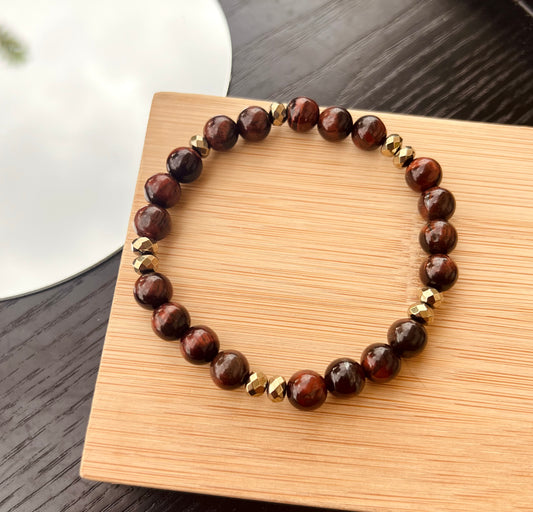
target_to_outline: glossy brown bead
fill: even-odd
[[[354,144],[360,149],[369,151],[377,149],[385,142],[386,136],[386,128],[383,122],[378,117],[371,115],[367,115],[361,117],[354,122],[352,133],[352,139]]]
[[[311,99],[306,97],[298,97],[291,100],[287,106],[287,122],[292,129],[298,132],[303,132],[308,131],[314,127],[317,123],[319,118],[319,108],[317,103]]]
[[[190,183],[196,180],[201,174],[203,167],[202,159],[196,151],[188,147],[180,147],[173,150],[167,158],[167,170],[173,178],[182,183]]]
[[[238,129],[236,123],[228,117],[224,115],[218,115],[208,120],[204,127],[204,136],[212,149],[218,151],[228,151],[235,145],[238,139]]]
[[[321,112],[318,121],[318,130],[321,136],[325,139],[332,142],[345,139],[351,133],[353,126],[353,121],[351,115],[346,109],[339,107],[329,107]]]
[[[455,198],[451,192],[446,189],[439,187],[431,187],[423,192],[420,197],[418,203],[418,210],[423,218],[427,220],[438,220],[436,219],[447,220],[454,214],[456,206]]]
[[[337,396],[351,396],[359,394],[363,390],[365,383],[365,374],[363,369],[359,363],[349,358],[340,358],[331,362],[328,366],[325,372],[324,377],[328,391]]]
[[[184,306],[176,303],[168,302],[155,309],[152,315],[152,328],[157,335],[166,340],[177,340],[181,338],[189,328],[190,324],[190,317],[188,312]]]
[[[321,406],[327,398],[327,388],[324,378],[316,372],[312,370],[301,370],[292,375],[287,384],[287,396],[290,402],[294,407],[305,410],[312,410]]]
[[[419,241],[422,248],[425,252],[433,254],[446,254],[453,251],[457,243],[457,232],[452,224],[444,220],[434,220],[427,223],[420,232],[419,237]]]
[[[170,232],[171,226],[171,221],[170,216],[164,208],[156,205],[146,205],[137,211],[134,219],[134,223],[136,231],[139,236],[144,236],[156,241],[163,239]]]
[[[442,170],[440,164],[435,160],[431,158],[421,157],[413,160],[408,166],[405,172],[405,178],[406,182],[410,188],[417,192],[423,192],[428,189],[436,186],[441,182],[442,176]]]
[[[173,177],[166,173],[160,173],[152,176],[147,180],[144,187],[146,199],[150,202],[164,208],[169,208],[177,204],[181,195],[181,189],[179,184]]]
[[[212,361],[219,351],[219,339],[215,332],[207,326],[200,325],[191,327],[182,337],[180,341],[180,346],[183,357],[188,361],[194,364],[204,364]]]
[[[423,284],[426,286],[434,288],[441,292],[449,289],[454,285],[458,278],[458,269],[455,263],[448,255],[442,254],[432,254],[423,262],[420,268],[420,278]]]
[[[361,358],[361,366],[363,367],[366,377],[370,380],[377,383],[384,383],[392,379],[399,373],[401,366],[401,359],[393,352],[391,345],[376,343],[367,347],[363,352]]]
[[[169,302],[172,295],[172,286],[169,280],[162,274],[153,272],[148,274],[141,275],[137,280],[134,286],[134,296],[138,303],[144,307],[151,308],[156,308],[165,303]]]
[[[237,121],[237,125],[239,133],[243,139],[252,142],[260,141],[266,138],[270,132],[271,128],[271,122],[268,113],[263,108],[256,106],[252,106],[243,110],[239,115]]]
[[[387,334],[387,339],[389,344],[394,352],[398,357],[409,358],[418,355],[425,347],[427,343],[427,335],[426,330],[422,324],[408,318],[404,318],[396,321],[390,327]]]
[[[226,350],[218,353],[211,362],[210,371],[211,376],[216,385],[224,389],[232,389],[240,386],[244,384],[249,374],[249,365],[247,360],[243,354],[235,350]]]

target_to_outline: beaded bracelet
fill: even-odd
[[[243,386],[250,395],[257,396],[266,393],[275,402],[280,402],[287,396],[291,404],[300,409],[311,410],[324,404],[328,391],[338,396],[352,396],[362,392],[366,379],[378,383],[388,382],[400,372],[401,358],[410,358],[420,353],[428,341],[424,325],[432,322],[435,308],[439,307],[443,299],[442,292],[452,287],[458,278],[458,267],[448,255],[455,247],[457,240],[456,230],[448,220],[455,212],[455,200],[451,192],[438,186],[442,178],[441,166],[432,158],[416,158],[413,147],[402,145],[402,138],[396,134],[387,135],[384,123],[374,115],[366,115],[353,122],[350,113],[342,107],[330,107],[320,112],[317,103],[307,97],[297,97],[287,104],[272,103],[269,113],[257,106],[248,107],[239,114],[237,123],[223,115],[213,117],[205,124],[203,136],[197,135],[191,138],[189,147],[179,147],[171,152],[167,160],[167,173],[155,174],[146,181],[145,194],[149,204],[136,211],[134,222],[138,237],[132,243],[133,251],[140,254],[133,262],[134,269],[141,275],[134,285],[134,297],[142,307],[153,308],[152,327],[156,334],[166,340],[179,340],[181,351],[185,359],[194,364],[210,363],[211,376],[216,385],[227,390]],[[267,377],[260,371],[250,371],[248,362],[243,354],[235,350],[219,351],[219,339],[213,330],[204,325],[191,326],[189,313],[184,306],[171,301],[172,285],[165,276],[157,272],[157,241],[162,239],[170,232],[171,222],[167,209],[177,204],[181,194],[180,183],[191,183],[199,177],[203,169],[202,159],[207,157],[211,150],[226,151],[232,148],[240,136],[248,141],[260,141],[267,137],[272,125],[281,126],[286,120],[291,129],[303,133],[318,125],[319,134],[328,141],[339,141],[351,134],[354,145],[363,150],[381,149],[382,154],[392,158],[396,167],[405,169],[405,179],[410,188],[421,193],[417,208],[426,222],[419,235],[420,245],[429,255],[420,268],[420,278],[425,287],[421,290],[419,302],[408,307],[408,317],[393,322],[387,333],[387,343],[373,343],[364,350],[359,363],[346,357],[331,361],[323,376],[312,370],[300,370],[287,381],[281,376]]]

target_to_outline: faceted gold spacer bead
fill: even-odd
[[[388,157],[392,157],[400,150],[403,140],[401,136],[397,134],[388,135],[384,143],[381,148],[381,151],[383,155]]]
[[[432,308],[426,304],[421,303],[411,305],[408,309],[408,314],[410,318],[421,323],[425,324],[429,324],[433,322],[434,317],[434,313]]]
[[[422,289],[420,297],[420,302],[428,305],[433,308],[439,308],[443,301],[444,297],[442,293],[435,289],[430,287],[427,287]]]
[[[203,136],[199,135],[195,135],[191,137],[190,142],[191,147],[198,152],[199,155],[203,158],[207,157],[210,153],[210,149],[209,145],[207,141]]]
[[[263,394],[266,390],[268,384],[268,380],[265,374],[259,371],[253,371],[249,376],[246,382],[245,387],[247,393],[252,396],[259,396]]]
[[[137,257],[133,262],[133,266],[135,270],[138,274],[145,274],[151,272],[157,272],[159,264],[158,259],[154,255],[150,254],[145,254]]]
[[[269,116],[272,124],[276,126],[280,126],[286,121],[287,117],[287,110],[284,104],[273,102],[270,107]]]
[[[393,164],[398,168],[402,168],[408,165],[414,159],[415,155],[415,150],[410,146],[406,146],[399,149],[394,156],[393,160]]]
[[[272,401],[277,402],[281,402],[285,398],[286,392],[286,388],[287,384],[284,378],[280,376],[276,377],[271,377],[268,381],[268,385],[267,392],[268,396]]]
[[[155,254],[158,249],[158,243],[154,242],[147,237],[139,237],[132,241],[131,246],[133,252],[143,254]]]

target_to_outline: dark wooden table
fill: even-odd
[[[403,0],[345,1],[303,0],[225,0],[221,1],[230,25],[233,44],[233,72],[229,95],[284,100],[300,94],[310,96],[323,105],[338,104],[349,107],[489,122],[533,125],[533,20],[511,0]],[[78,478],[81,451],[120,257],[116,255],[83,275],[46,291],[0,303],[0,414],[0,512],[50,511],[214,511],[319,510],[90,482]]]

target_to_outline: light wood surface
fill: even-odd
[[[390,132],[397,132],[423,156],[435,157],[445,170],[442,185],[454,192],[458,208],[452,220],[461,237],[453,255],[461,274],[429,330],[429,345],[421,356],[404,362],[399,378],[385,385],[368,384],[360,396],[346,401],[332,397],[316,412],[299,412],[288,403],[274,404],[265,397],[251,398],[241,390],[224,391],[214,387],[207,367],[192,366],[182,359],[177,344],[160,341],[150,329],[150,313],[134,302],[131,289],[135,280],[129,243],[135,234],[130,220],[85,443],[81,475],[90,479],[263,500],[370,511],[530,510],[533,493],[533,344],[533,311],[528,282],[532,280],[533,222],[533,129],[380,113]],[[171,211],[173,230],[160,245],[161,270],[174,283],[174,299],[188,307],[194,324],[207,324],[219,334],[222,347],[244,351],[252,367],[288,378],[296,370],[309,368],[322,372],[332,359],[342,356],[358,357],[367,344],[385,340],[386,330],[418,296],[418,267],[424,256],[416,240],[423,222],[416,209],[417,195],[406,186],[402,173],[378,152],[357,151],[350,140],[337,144],[325,142],[316,131],[299,135],[285,126],[273,129],[267,141],[253,144],[240,141],[230,153],[215,153],[206,160],[201,180],[183,187],[182,202]],[[132,212],[145,204],[142,187],[148,177],[165,169],[165,158],[173,147],[186,144],[211,116],[223,113],[235,118],[242,108],[262,101],[160,93],[154,97]]]

